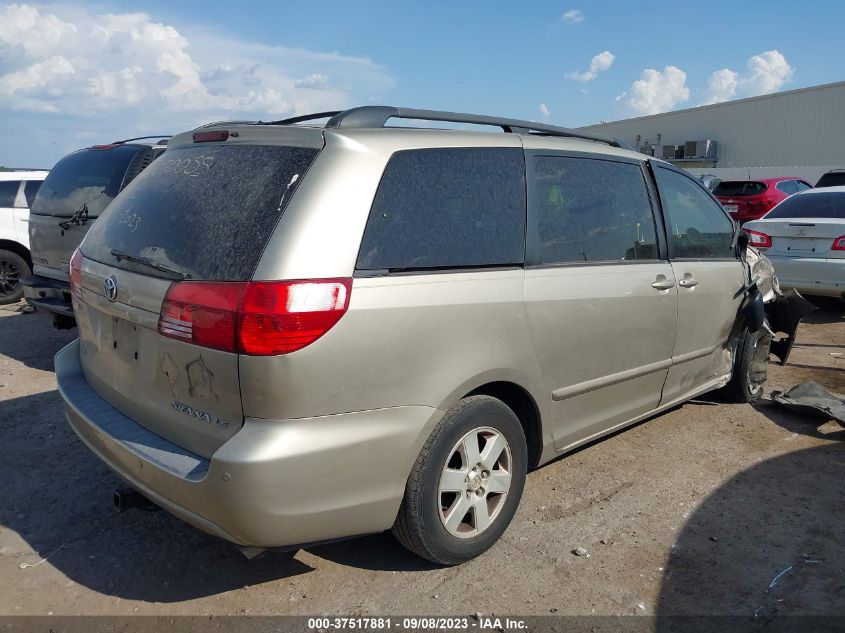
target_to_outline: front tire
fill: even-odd
[[[480,394],[463,399],[447,412],[429,436],[418,457],[407,481],[405,495],[392,531],[397,540],[411,552],[441,565],[455,565],[476,557],[491,547],[507,529],[517,508],[523,491],[527,469],[527,447],[523,428],[513,411],[498,399]]]
[[[31,268],[25,259],[16,253],[12,251],[0,249],[0,305],[3,305],[15,303],[23,297],[24,291],[20,280],[31,275]]]
[[[730,402],[739,403],[751,403],[762,399],[765,378],[761,381],[755,377],[754,367],[755,359],[759,362],[767,362],[770,338],[760,336],[760,332],[754,332],[744,329],[736,350],[733,373],[730,381],[724,389],[724,393]]]

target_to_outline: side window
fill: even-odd
[[[27,207],[31,207],[37,193],[43,181],[39,180],[31,180],[27,182],[26,180],[24,193],[26,201]]]
[[[777,183],[776,188],[790,196],[796,192],[795,181],[788,180],[786,181],[782,181]]]
[[[813,188],[809,184],[803,181],[799,180],[796,181],[795,182],[794,180],[795,184],[796,193],[808,189]]]
[[[0,207],[14,207],[17,195],[20,185],[20,181],[0,181]]]
[[[733,232],[733,224],[715,201],[698,185],[690,178],[659,166],[655,166],[655,174],[665,215],[670,244],[670,252],[673,258],[735,258],[735,252],[732,246]]]
[[[371,209],[358,256],[357,270],[386,270],[477,267],[523,263],[525,244],[525,188],[523,151],[517,148],[450,148],[400,151],[393,155],[385,170]]]
[[[589,158],[538,156],[534,158],[534,178],[531,184],[534,200],[533,218],[536,223],[538,263],[604,262],[658,259],[655,224],[649,197],[640,167],[636,164]]]

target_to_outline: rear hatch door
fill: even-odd
[[[286,144],[254,144],[249,142],[193,143],[189,134],[172,139],[169,149],[120,194],[91,229],[82,245],[82,291],[73,299],[82,345],[81,360],[86,379],[100,396],[141,425],[184,448],[207,458],[243,425],[237,354],[163,336],[157,328],[163,300],[174,283],[199,281],[229,282],[249,280],[285,207],[322,144],[322,133],[316,130],[297,146]],[[248,142],[250,129],[237,135]]]
[[[91,224],[117,195],[127,180],[130,173],[138,172],[152,159],[154,150],[148,146],[126,145],[101,146],[80,150],[65,157],[52,169],[39,190],[30,210],[29,235],[31,251],[37,274],[66,281],[69,261],[72,253],[82,240]]]

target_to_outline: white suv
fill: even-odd
[[[0,304],[14,303],[22,298],[23,290],[20,280],[30,275],[32,267],[28,236],[29,208],[41,184],[49,172],[45,170],[0,172]]]

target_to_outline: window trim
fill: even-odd
[[[662,220],[656,210],[654,195],[644,171],[645,160],[610,154],[565,150],[536,149],[525,150],[527,219],[526,224],[526,239],[525,268],[535,270],[554,268],[646,264],[664,263],[668,260]],[[602,260],[582,262],[541,262],[539,255],[539,238],[537,221],[536,192],[533,185],[536,172],[534,159],[543,157],[558,158],[571,158],[597,160],[635,165],[639,168],[650,206],[658,250],[658,259],[628,260]]]
[[[409,152],[432,150],[499,150],[506,149],[519,151],[523,161],[523,176],[524,188],[527,190],[527,159],[526,152],[519,147],[505,146],[439,146],[431,147],[402,148],[393,151],[387,159],[379,177],[368,212],[364,227],[359,240],[352,278],[370,278],[393,277],[480,272],[488,272],[508,270],[520,270],[526,267],[527,250],[526,250],[528,223],[528,214],[527,191],[523,195],[523,214],[522,263],[509,262],[497,264],[485,264],[481,265],[469,264],[452,266],[420,268],[414,268],[407,270],[373,269],[359,268],[358,263],[364,243],[366,228],[377,197],[391,162],[397,154]]]
[[[697,179],[682,170],[655,160],[648,160],[654,187],[658,193],[657,197],[667,242],[669,261],[698,262],[741,261],[741,254],[735,241],[738,227],[735,221],[724,208],[718,198]],[[686,178],[704,192],[713,201],[717,208],[728,221],[733,230],[734,257],[700,258],[676,257],[672,243],[669,237],[667,217],[656,176],[656,169],[661,169],[678,174]]]

